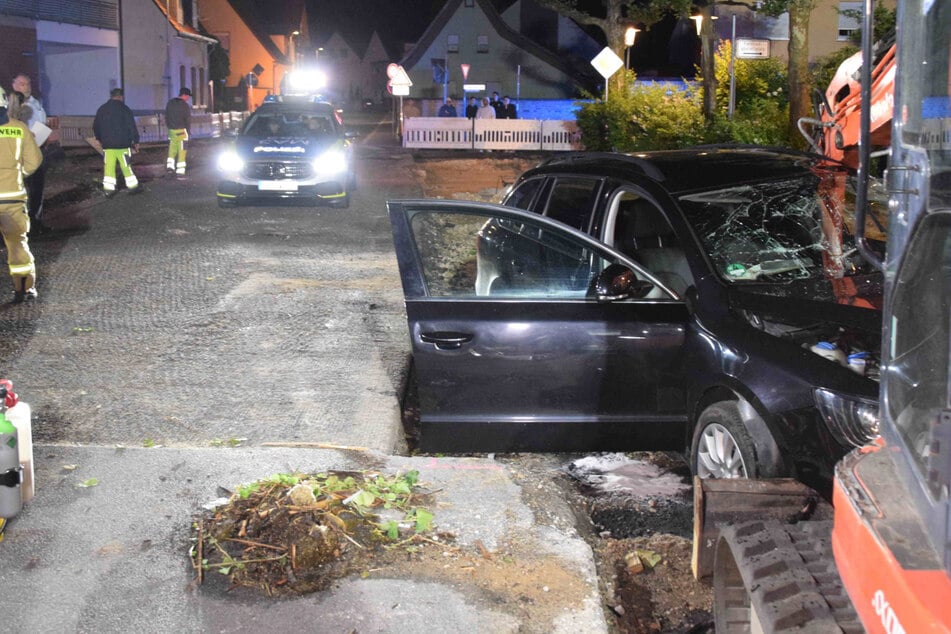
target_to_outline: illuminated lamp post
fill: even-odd
[[[625,48],[626,46],[625,55],[625,69],[630,70],[629,56],[630,48],[634,45],[635,37],[639,30],[633,26],[629,26],[625,32]]]

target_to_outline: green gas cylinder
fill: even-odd
[[[18,434],[17,429],[7,418],[4,412],[0,412],[0,518],[12,518],[18,514],[22,506],[21,492],[22,474],[22,468],[19,461]]]

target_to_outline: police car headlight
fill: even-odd
[[[240,172],[244,167],[244,162],[235,152],[227,152],[219,156],[218,161],[218,168],[224,172]]]
[[[318,157],[313,162],[314,170],[319,174],[325,175],[336,174],[346,171],[347,167],[347,162],[346,155],[341,150],[330,150]]]

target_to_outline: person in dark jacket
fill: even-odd
[[[479,106],[476,97],[469,97],[469,103],[466,107],[465,114],[468,119],[475,119]]]
[[[177,177],[184,177],[186,169],[186,143],[188,139],[190,130],[190,117],[191,109],[189,101],[191,97],[191,91],[186,87],[182,87],[178,97],[169,100],[165,110],[166,126],[168,130],[169,145],[166,171],[170,174],[174,173]]]
[[[436,116],[443,117],[457,117],[457,111],[454,105],[452,98],[447,98],[444,104],[440,108]]]
[[[508,119],[517,119],[517,112],[515,104],[512,104],[508,95],[505,95],[502,100],[502,105],[500,110],[501,114],[501,118]]]
[[[122,88],[115,88],[110,93],[110,99],[97,110],[93,125],[94,135],[104,151],[104,165],[103,188],[106,197],[113,197],[117,192],[116,164],[118,163],[130,194],[136,194],[142,191],[137,179],[131,168],[131,153],[138,150],[139,136],[133,113],[124,103],[124,93]]]

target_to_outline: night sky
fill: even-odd
[[[364,46],[375,29],[395,58],[401,57],[403,43],[416,41],[445,4],[445,0],[307,0],[312,34],[316,35],[327,31],[340,30],[356,48]],[[651,31],[639,33],[631,52],[631,66],[643,77],[655,74],[662,76],[676,76],[691,75],[699,53],[699,42],[692,33],[693,25],[689,20],[684,25],[671,18],[651,27]],[[493,4],[500,10],[511,5],[513,0],[493,0]],[[597,29],[588,29],[591,35],[599,40],[603,37]],[[601,6],[597,0],[592,0],[595,6]]]

